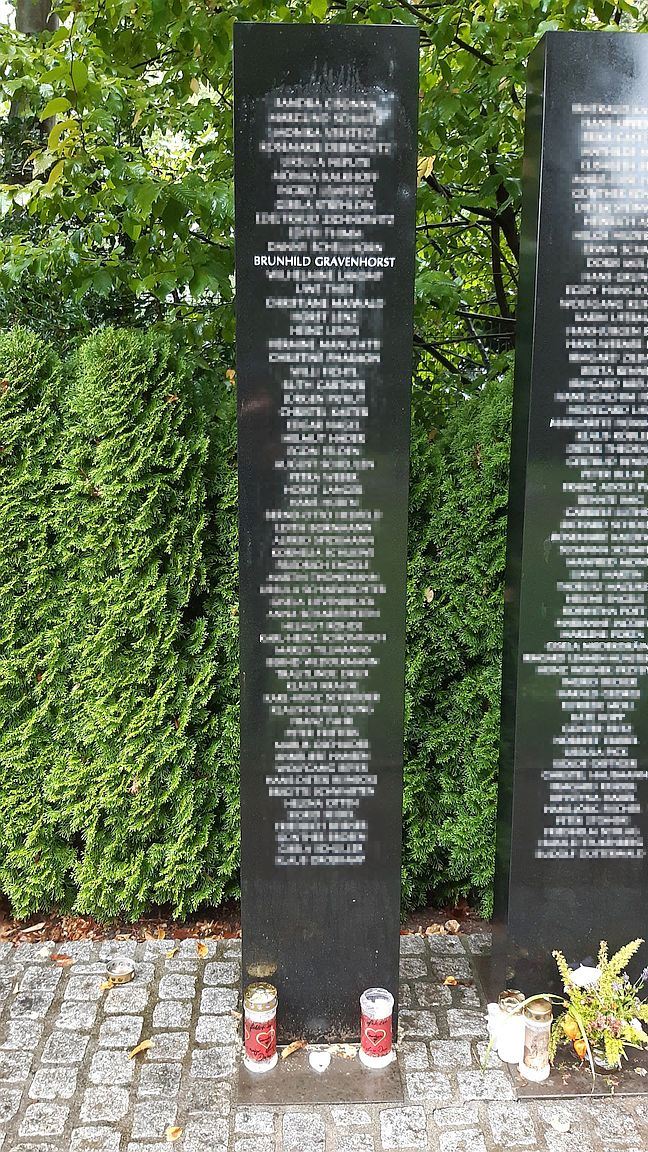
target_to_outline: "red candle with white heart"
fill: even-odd
[[[381,988],[372,988],[365,991],[360,998],[361,1016],[361,1044],[359,1052],[360,1061],[368,1067],[378,1068],[388,1065],[395,1057],[392,1045],[392,1021],[394,998],[388,990]]]
[[[247,986],[244,997],[244,1065],[252,1072],[265,1072],[275,1067],[278,1059],[276,1044],[276,1025],[277,995],[276,990],[272,985],[265,983],[257,983]]]

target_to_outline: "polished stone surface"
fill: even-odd
[[[412,27],[254,24],[235,27],[235,133],[240,555],[242,909],[245,983],[263,978],[276,983],[285,1012],[279,1028],[325,1042],[356,1036],[361,991],[378,984],[397,994],[403,736],[406,536],[416,180],[417,32]]]
[[[551,33],[547,34],[530,60],[507,568],[496,909],[499,924],[509,924],[503,950],[514,986],[545,987],[557,979],[550,951],[559,947],[574,964],[595,957],[601,938],[616,947],[643,933],[640,910],[645,906],[648,778],[646,571],[648,564],[648,536],[645,532],[648,417],[645,401],[648,354],[645,301],[648,110],[648,40],[639,34]]]

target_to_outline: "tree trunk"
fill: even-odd
[[[48,29],[54,31],[58,24],[57,19],[51,15],[51,0],[16,0],[16,30],[29,35],[36,35]]]

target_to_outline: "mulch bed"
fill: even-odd
[[[209,909],[202,915],[182,920],[174,918],[168,911],[161,909],[134,922],[118,919],[106,924],[100,924],[91,917],[68,913],[36,914],[25,919],[18,919],[12,916],[7,902],[0,898],[0,942],[24,943],[45,940],[53,942],[107,940],[141,941],[170,938],[232,939],[240,936],[240,907],[237,901],[231,901],[216,908]],[[400,934],[443,932],[445,923],[456,922],[459,928],[452,930],[468,933],[484,930],[488,925],[476,915],[466,902],[455,907],[437,908],[430,906],[417,911],[405,919]]]

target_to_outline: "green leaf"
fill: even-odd
[[[64,160],[61,159],[54,165],[49,174],[45,187],[47,190],[51,190],[58,181],[60,180],[63,173],[64,165]]]
[[[40,114],[40,120],[42,121],[66,111],[71,107],[70,101],[65,97],[55,97],[48,102]]]
[[[72,61],[71,70],[71,78],[72,86],[76,92],[81,92],[87,86],[88,80],[88,68],[82,59],[76,59]]]
[[[326,15],[328,8],[328,0],[310,0],[309,4],[309,8],[314,17],[318,20],[323,20]]]

